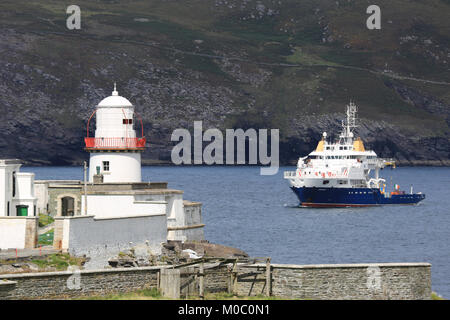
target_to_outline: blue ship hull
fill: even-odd
[[[300,201],[300,206],[317,207],[355,207],[374,206],[388,204],[415,204],[425,199],[425,194],[394,194],[389,197],[385,197],[378,188],[327,188],[305,187],[300,188],[292,187],[291,188],[297,196]]]

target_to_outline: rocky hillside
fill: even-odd
[[[89,156],[83,150],[86,122],[98,102],[112,91],[113,82],[117,81],[119,93],[134,103],[144,122],[144,131],[151,144],[143,157],[149,163],[170,162],[170,135],[175,128],[193,128],[193,120],[203,120],[203,128],[279,128],[281,137],[280,156],[283,163],[291,163],[314,148],[323,130],[337,134],[346,104],[352,99],[359,107],[360,126],[357,133],[382,157],[393,157],[406,164],[450,165],[450,68],[450,0],[415,1],[405,0],[379,0],[382,13],[381,30],[367,30],[366,25],[368,2],[356,0],[154,0],[150,1],[78,0],[81,11],[81,30],[66,30],[67,3],[59,0],[43,1],[3,0],[0,4],[0,130],[1,158],[16,157],[34,164],[68,165],[80,163]]]

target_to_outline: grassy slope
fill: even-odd
[[[425,136],[445,136],[448,132],[448,126],[442,116],[424,111],[405,101],[395,92],[385,85],[386,77],[365,71],[344,68],[348,66],[373,70],[383,70],[386,66],[399,74],[432,80],[450,82],[450,72],[442,62],[442,55],[448,50],[450,23],[448,19],[449,1],[431,0],[425,3],[403,0],[392,1],[381,0],[377,3],[382,9],[382,30],[366,30],[366,4],[359,1],[343,1],[337,6],[335,1],[317,0],[293,1],[258,1],[279,14],[257,18],[256,1],[250,1],[246,8],[239,10],[240,1],[227,1],[235,7],[214,4],[218,1],[137,1],[77,1],[82,10],[82,30],[70,33],[65,30],[65,9],[68,4],[60,1],[7,1],[0,5],[4,14],[1,24],[26,32],[46,33],[46,39],[37,43],[19,59],[30,65],[42,68],[64,76],[57,85],[43,84],[46,91],[70,104],[81,93],[76,89],[80,80],[87,78],[99,88],[110,81],[109,77],[93,76],[90,70],[114,67],[114,73],[123,81],[135,78],[139,60],[149,60],[161,66],[171,66],[176,59],[183,70],[200,72],[211,84],[224,85],[237,92],[244,92],[254,97],[257,108],[247,113],[245,96],[236,98],[235,104],[250,119],[248,125],[286,128],[290,118],[303,115],[342,112],[344,104],[353,98],[360,106],[360,117],[378,120],[386,120],[408,132],[420,133]],[[258,87],[239,82],[220,68],[216,60],[195,54],[237,56],[247,61],[238,63],[250,70],[263,68],[271,73],[270,81]],[[448,86],[408,81],[400,81],[449,104]],[[79,127],[82,122],[69,107],[52,116],[66,127]],[[224,125],[238,125],[242,118],[241,113],[227,115]],[[133,57],[136,65],[121,63],[120,55],[124,52]],[[419,40],[400,45],[400,37],[415,34]],[[425,47],[423,39],[430,39],[441,48]],[[294,67],[267,65],[280,63],[299,65]],[[442,54],[438,62],[428,53]],[[194,43],[196,39],[204,40],[200,47]],[[281,136],[294,134],[286,129]],[[322,42],[327,37],[332,37],[332,42]],[[47,61],[59,61],[50,67]],[[149,19],[142,23],[134,18]],[[101,54],[107,50],[115,55]]]

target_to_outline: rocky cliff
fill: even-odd
[[[193,128],[193,120],[203,120],[203,128],[280,128],[280,158],[283,163],[295,163],[298,156],[311,152],[325,130],[332,135],[338,133],[347,103],[352,99],[359,107],[360,126],[357,131],[369,147],[383,157],[393,157],[406,165],[450,165],[450,96],[449,1],[431,0],[425,3],[405,0],[377,1],[382,11],[382,30],[367,30],[366,25],[366,5],[360,1],[291,0],[273,1],[234,0],[76,1],[81,9],[81,30],[67,30],[66,25],[66,5],[57,0],[36,2],[4,0],[0,5],[0,131],[1,158],[16,157],[33,164],[77,165],[89,156],[82,150],[87,120],[98,102],[112,91],[112,82],[117,81],[119,92],[133,102],[142,118],[149,147],[143,157],[147,163],[169,163],[171,147],[170,136],[175,128]]]

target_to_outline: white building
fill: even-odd
[[[136,115],[133,106],[126,98],[119,96],[115,86],[112,95],[100,101],[88,122],[87,136],[85,140],[86,149],[90,154],[88,181],[85,186],[81,183],[81,211],[74,210],[75,215],[71,217],[63,216],[56,218],[54,246],[75,254],[85,254],[89,252],[107,250],[111,252],[124,250],[132,244],[147,243],[155,253],[160,249],[160,244],[169,240],[179,240],[183,241],[194,240],[199,241],[204,239],[201,207],[201,203],[183,200],[183,191],[167,188],[166,182],[141,182],[141,154],[147,145],[140,120],[140,137],[137,136],[134,126]],[[89,137],[89,123],[95,114],[96,124],[95,137]],[[53,194],[50,198],[59,197]]]
[[[19,172],[21,165],[20,160],[14,159],[7,159],[3,160],[0,160],[0,216],[35,216],[37,198],[34,195],[34,173],[29,173]]]
[[[147,144],[140,121],[141,137],[137,137],[134,127],[135,113],[133,105],[125,98],[120,96],[114,86],[113,94],[100,102],[88,121],[87,136],[85,140],[86,149],[90,154],[88,181],[37,181],[34,185],[34,173],[19,173],[20,164],[19,160],[0,160],[0,248],[33,248],[37,242],[37,204],[40,211],[52,214],[55,218],[54,235],[54,247],[78,255],[86,254],[90,256],[101,254],[107,255],[118,252],[139,244],[147,244],[154,254],[161,250],[161,244],[168,240],[193,241],[204,240],[201,203],[183,200],[183,191],[167,188],[167,182],[141,182],[141,154]],[[95,137],[89,137],[89,123],[95,114],[96,118]],[[35,196],[35,186],[39,201]]]
[[[37,229],[36,204],[37,200],[34,194],[34,173],[26,173],[20,172],[21,162],[16,159],[5,159],[0,161],[0,249],[17,249],[30,248],[34,247],[37,241],[36,231]]]

